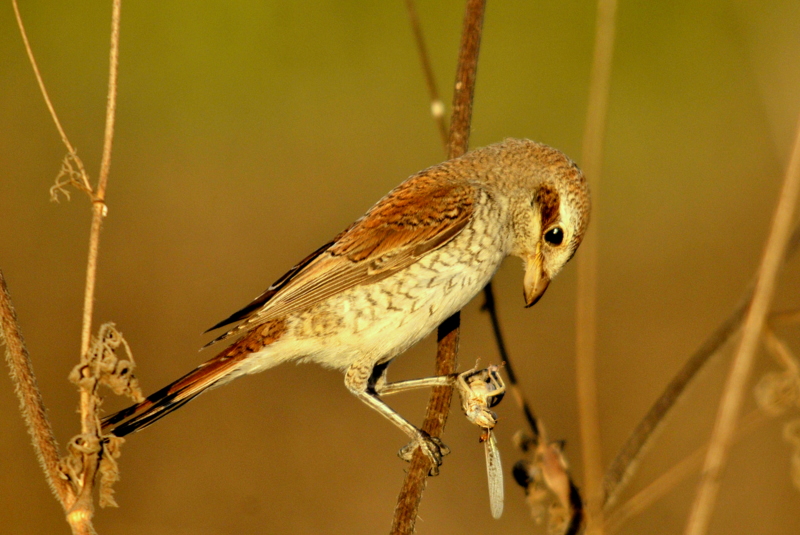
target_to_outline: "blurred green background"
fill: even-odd
[[[403,2],[299,1],[201,3],[171,0],[123,4],[117,125],[100,256],[96,322],[115,321],[133,347],[142,388],[151,393],[210,356],[199,333],[249,301],[298,260],[340,231],[403,178],[443,158]],[[795,0],[620,2],[602,190],[592,224],[600,239],[599,390],[604,459],[607,464],[675,371],[736,303],[757,267],[800,108],[800,5]],[[100,534],[341,533],[386,533],[405,466],[395,455],[406,437],[347,393],[340,374],[309,365],[286,365],[216,390],[129,440],[123,448],[117,510],[98,511],[96,525]],[[60,443],[78,433],[77,394],[65,378],[77,359],[90,208],[83,196],[55,205],[47,196],[65,152],[36,86],[8,1],[0,10],[0,260]],[[594,30],[594,2],[489,2],[478,76],[471,146],[482,146],[510,136],[536,139],[558,147],[579,162]],[[510,259],[496,276],[499,306],[512,356],[530,399],[553,438],[563,438],[577,483],[583,482],[574,382],[575,265],[568,266],[536,308],[522,309],[520,262]],[[20,8],[55,109],[94,179],[97,175],[104,122],[110,10],[109,2],[22,2]],[[791,485],[790,448],[781,437],[782,426],[794,413],[762,428],[733,447],[710,533],[786,534],[800,532],[800,492]],[[497,522],[489,516],[482,446],[456,406],[444,440],[452,449],[440,477],[430,480],[420,511],[418,533],[545,533],[531,521],[521,492],[507,476],[505,515]],[[19,415],[10,380],[0,381],[1,438],[0,533],[68,533],[63,515],[44,482]],[[708,440],[731,351],[705,369],[650,451],[625,498]],[[442,93],[449,102],[463,11],[462,1],[425,1],[418,6]],[[624,527],[620,533],[681,533],[695,489],[695,475]],[[463,313],[461,368],[498,359],[479,297]],[[394,380],[431,374],[434,343],[428,339],[392,365]],[[507,470],[518,457],[510,438],[524,423],[510,398],[500,406],[499,441]],[[793,260],[782,275],[776,307],[800,305],[800,260]],[[393,406],[416,423],[422,420],[427,392],[391,399]],[[795,349],[800,345],[797,326],[780,331]],[[763,354],[755,376],[776,368]],[[109,395],[108,411],[124,406]]]

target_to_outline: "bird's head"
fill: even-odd
[[[564,154],[548,146],[531,141],[509,139],[497,145],[502,147],[506,168],[505,179],[499,179],[509,197],[510,221],[512,229],[512,243],[511,254],[522,258],[525,264],[524,297],[527,308],[536,303],[545,291],[550,281],[574,255],[583,238],[589,222],[590,201],[587,183],[580,169]]]

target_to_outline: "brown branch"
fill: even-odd
[[[0,341],[5,341],[6,349],[5,354],[16,393],[20,401],[20,407],[38,459],[51,489],[60,502],[65,511],[70,508],[75,498],[74,490],[60,468],[58,446],[52,430],[33,370],[32,364],[21,333],[16,315],[2,271],[0,271]]]
[[[524,395],[513,368],[510,356],[506,348],[495,303],[491,280],[484,288],[485,301],[482,310],[488,313],[501,361],[505,364],[505,369],[509,379],[509,390],[526,419],[531,431],[536,451],[545,450],[549,445],[546,437],[541,431],[541,427]],[[448,149],[446,123],[443,113],[444,109],[439,96],[420,22],[416,12],[414,0],[406,0],[409,16],[430,96],[432,115],[442,135],[445,153]],[[578,488],[574,483],[568,470],[561,470],[559,482],[566,481],[563,487],[569,489],[567,497],[559,496],[564,506],[570,512],[566,524],[565,535],[573,535],[578,532],[584,521],[583,500]],[[537,464],[533,470],[542,470],[541,462]],[[545,484],[550,484],[549,480],[545,477]],[[537,459],[544,457],[540,455],[536,455]],[[407,499],[401,496],[401,500]]]
[[[603,147],[605,134],[615,30],[616,0],[598,0],[594,53],[590,82],[589,102],[582,151],[582,167],[591,184],[593,209],[592,226],[582,245],[577,267],[578,277],[576,312],[576,369],[579,416],[587,505],[587,533],[602,533],[602,486],[603,470],[596,382],[596,322],[598,243],[598,203],[602,165]]]
[[[450,159],[459,157],[467,152],[469,139],[474,93],[477,71],[478,58],[486,0],[468,0],[459,54],[449,138],[448,155]]]
[[[723,394],[698,488],[685,533],[689,535],[702,535],[706,533],[719,489],[719,481],[728,456],[738,416],[745,394],[745,387],[749,378],[755,358],[756,350],[774,292],[778,271],[790,240],[795,206],[800,186],[800,118],[795,133],[795,140],[790,160],[759,269],[752,303],[744,320],[742,336],[739,342]]]
[[[448,156],[454,158],[464,154],[468,147],[473,96],[485,4],[485,0],[468,0],[460,48],[453,104],[453,117],[451,121]],[[430,460],[417,448],[399,495],[391,530],[392,534],[413,534],[419,505],[427,476],[431,469]],[[459,334],[460,314],[456,313],[443,323],[438,332],[438,344],[435,374],[440,375],[454,373],[457,368],[457,353]],[[446,423],[452,396],[452,387],[437,387],[432,391],[422,428],[432,436],[440,436]]]

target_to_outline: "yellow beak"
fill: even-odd
[[[524,280],[523,284],[524,288],[524,296],[526,304],[526,308],[534,305],[543,295],[549,284],[550,280],[546,273],[543,270],[541,256],[539,253],[526,257],[526,266]]]

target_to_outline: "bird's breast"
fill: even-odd
[[[378,362],[392,358],[419,341],[451,315],[465,306],[489,281],[508,252],[510,244],[501,215],[490,207],[484,206],[475,211],[475,216],[459,235],[445,245],[425,255],[406,268],[380,281],[351,288],[292,317],[289,322],[289,333],[282,338],[281,343],[298,358],[314,361],[329,367],[345,369],[356,360],[364,357]]]

